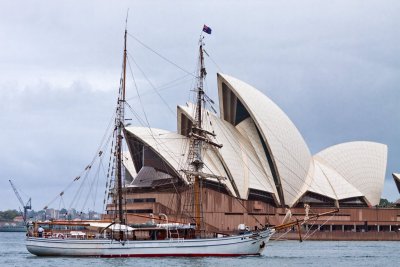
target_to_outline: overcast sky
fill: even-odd
[[[193,71],[196,63],[197,43],[203,24],[209,25],[213,31],[206,39],[206,49],[212,60],[205,58],[208,69],[207,88],[210,96],[217,101],[216,82],[216,71],[221,71],[245,81],[262,91],[282,108],[298,128],[313,154],[325,148],[343,142],[361,140],[380,142],[388,145],[388,164],[383,196],[393,201],[400,197],[391,177],[392,172],[400,172],[400,114],[398,106],[400,98],[400,1],[69,1],[17,1],[0,1],[0,197],[0,210],[20,207],[8,181],[11,177],[26,201],[28,195],[32,197],[34,209],[39,210],[57,195],[91,161],[113,112],[120,74],[126,11],[129,7],[128,31],[133,35],[185,70]],[[182,78],[176,85],[160,91],[162,98],[170,104],[168,108],[154,92],[131,58],[131,64],[151,126],[172,130],[176,129],[175,105],[186,103],[192,80],[183,77],[186,73],[161,59],[145,49],[132,38],[128,38],[128,52],[156,88],[178,78]],[[138,99],[134,98],[129,103],[141,114]],[[60,207],[57,201],[52,207]]]

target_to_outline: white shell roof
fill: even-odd
[[[247,118],[241,122],[235,127],[250,143],[252,147],[252,152],[254,151],[252,162],[257,162],[257,167],[262,173],[264,175],[259,177],[263,179],[268,183],[263,182],[261,186],[255,186],[251,185],[250,187],[252,188],[270,192],[273,192],[276,196],[276,200],[279,205],[279,200],[278,195],[273,179],[271,171],[266,158],[263,156],[264,154],[263,148],[257,132],[256,126],[251,118]],[[251,181],[253,183],[257,181]],[[265,190],[268,188],[270,190]]]
[[[215,114],[209,111],[205,111],[203,118],[203,128],[216,134],[215,142],[223,145],[223,147],[215,151],[220,155],[221,163],[225,166],[229,173],[230,177],[232,177],[239,192],[239,197],[243,198],[247,198],[250,187],[251,188],[276,194],[276,187],[268,180],[273,178],[267,175],[259,160],[255,150],[252,144],[246,135],[242,135],[240,131],[232,125],[216,116]],[[178,106],[178,117],[183,113],[191,119],[193,118],[194,110],[193,104],[189,103],[185,106]]]
[[[307,191],[327,196],[332,199],[339,200],[355,197],[363,197],[371,205],[377,205],[380,199],[386,170],[387,154],[387,145],[366,141],[344,143],[327,148],[312,157],[303,138],[295,126],[284,112],[265,95],[253,87],[237,79],[224,74],[218,74],[218,85],[220,104],[220,118],[210,111],[204,110],[203,117],[203,129],[216,133],[216,138],[212,138],[214,142],[224,145],[221,149],[212,148],[205,151],[203,158],[205,165],[203,171],[217,175],[231,178],[223,182],[232,195],[246,199],[251,188],[271,193],[277,204],[280,204],[279,191],[272,173],[277,171],[277,183],[281,183],[285,205],[294,206]],[[182,125],[189,126],[186,119],[193,120],[194,108],[193,103],[186,106],[178,106],[178,133],[159,129],[140,127],[129,127],[125,129],[152,149],[156,153],[183,178],[185,177],[180,171],[187,163],[189,140],[183,133]],[[232,123],[232,117],[235,112],[237,99],[240,101],[250,116]],[[263,140],[272,159],[268,162],[262,142]],[[224,116],[224,105],[231,105],[232,109],[226,109],[227,117]],[[400,180],[398,175],[394,173],[393,178]],[[223,97],[224,90],[230,95]]]
[[[347,199],[347,198],[363,196],[363,194],[352,185],[341,175],[333,169],[319,161],[316,157],[314,160],[315,166],[312,182],[308,190],[318,194],[323,195],[336,200]]]
[[[218,84],[221,116],[223,119],[223,105],[231,103],[223,103],[222,90],[222,83],[225,83],[241,102],[245,107],[257,126],[272,154],[283,189],[284,198],[287,205],[292,206],[300,195],[304,184],[308,181],[307,177],[312,159],[308,148],[303,138],[295,126],[285,113],[272,101],[262,93],[253,87],[244,82],[230,76],[218,73]]]
[[[372,206],[379,204],[381,194],[385,177],[387,157],[387,146],[383,144],[364,141],[358,141],[339,144],[328,148],[315,155],[316,160],[333,169],[345,179],[350,184],[359,190],[369,203]],[[338,190],[340,189],[338,184]]]
[[[141,127],[127,127],[126,130],[137,138],[149,147],[150,147],[168,164],[183,178],[186,176],[179,170],[183,169],[186,163],[186,159],[188,158],[189,142],[188,138],[179,134],[161,129]],[[226,177],[228,177],[222,166],[216,163],[218,159],[213,150],[207,150],[203,156],[204,163],[207,167],[204,172]],[[234,194],[232,187],[229,181],[223,182]]]
[[[188,148],[186,144],[187,142],[187,138],[176,133],[165,130],[155,128],[139,127],[127,127],[125,130],[134,135],[145,144],[152,148],[158,155],[165,159],[168,164],[175,170],[179,170],[185,162],[187,155]]]

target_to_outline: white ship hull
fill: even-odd
[[[81,240],[77,239],[65,239],[28,237],[26,241],[26,246],[29,252],[38,256],[60,256],[105,257],[154,257],[177,256],[189,257],[214,256],[231,256],[254,255],[260,255],[270,238],[274,234],[274,229],[268,229],[260,232],[227,237],[204,239],[179,239],[157,240],[145,240],[137,241],[133,240],[121,241],[102,239]]]

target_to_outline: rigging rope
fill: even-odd
[[[157,55],[161,58],[165,60],[167,62],[175,66],[176,67],[189,75],[193,76],[193,77],[197,78],[194,74],[188,71],[181,67],[177,64],[168,59],[153,49],[147,45],[145,44],[132,34],[128,33],[128,36],[132,38],[140,44],[152,52]]]
[[[156,88],[157,88],[150,80],[141,68],[130,54],[128,53],[133,62],[142,74],[143,76],[149,84],[150,86],[153,90],[160,98],[165,105],[169,110],[174,117],[175,115],[175,113],[164,99]],[[131,72],[132,76],[133,76],[132,68],[131,67],[130,62],[128,59],[129,68]],[[137,92],[138,90],[138,88],[136,86]],[[138,95],[139,97],[139,92]],[[136,85],[136,83],[134,84]],[[142,106],[142,103],[141,104]]]
[[[317,231],[319,230],[321,226],[323,226],[335,216],[335,214],[334,214],[331,216],[322,224],[310,234],[309,235],[304,237],[304,240],[306,240],[311,236]]]
[[[288,229],[288,230],[279,236],[279,237],[272,240],[269,242],[273,241],[273,242],[281,240],[282,238],[288,234],[291,230],[291,228]]]
[[[219,71],[223,72],[222,68],[217,64],[209,54],[208,51],[207,53],[205,49],[204,51],[207,56],[216,67]]]
[[[186,78],[190,75],[186,74],[186,75],[179,77],[155,88],[158,91],[162,91],[168,89],[173,88],[179,85],[193,80],[193,79],[191,76],[190,79],[184,79]],[[142,97],[148,95],[155,93],[157,92],[148,91],[141,94]],[[138,98],[138,96],[134,96],[127,99],[125,100],[128,101]],[[177,83],[178,82],[180,83]]]
[[[145,111],[144,106],[142,102],[142,101],[138,88],[136,81],[134,77],[130,62],[131,61],[127,60],[130,72],[132,76],[132,78],[134,82],[134,86],[136,90],[137,94],[143,114],[145,118],[147,125],[147,126],[150,130],[150,125],[148,120],[147,115]]]
[[[104,147],[108,145],[110,137],[106,142],[105,140],[109,131],[111,127],[111,122],[113,121],[114,117],[114,111],[113,114],[109,122],[104,135],[103,136],[101,140],[100,145],[96,151],[96,153],[89,165],[87,165],[85,169],[77,176],[62,190],[60,194],[59,194],[48,203],[47,204],[44,208],[45,209],[46,209],[60,197],[72,187],[72,185],[83,177],[82,181],[83,179],[84,181],[86,176],[87,177],[92,166],[96,160],[99,156],[99,152],[103,149],[101,148]],[[71,208],[75,202],[76,197],[80,194],[78,194],[80,190],[79,188],[78,191],[75,195],[75,196],[72,200],[71,204],[69,208]],[[80,189],[82,186],[81,184]]]

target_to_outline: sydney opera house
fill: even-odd
[[[355,141],[334,145],[312,155],[303,137],[292,121],[274,102],[261,92],[245,82],[224,74],[218,74],[219,115],[211,110],[204,110],[203,128],[212,134],[212,141],[223,145],[220,149],[205,145],[203,156],[203,172],[212,174],[213,177],[225,177],[217,180],[211,177],[204,181],[202,190],[203,214],[206,227],[226,231],[235,229],[239,223],[245,223],[250,226],[279,224],[285,214],[285,209],[290,208],[294,216],[304,215],[304,204],[310,204],[311,210],[321,212],[339,206],[340,212],[332,218],[320,218],[315,227],[321,230],[345,232],[392,231],[398,228],[395,223],[399,218],[390,211],[381,211],[377,220],[375,206],[379,204],[385,178],[387,158],[387,146],[380,143],[365,141]],[[125,136],[130,151],[124,155],[124,164],[126,168],[125,200],[128,220],[135,221],[143,215],[165,213],[173,220],[184,214],[192,199],[185,193],[190,183],[183,172],[188,163],[189,151],[189,136],[194,122],[194,105],[189,103],[177,107],[177,132],[143,127],[126,127]],[[110,205],[109,213],[113,212]]]

